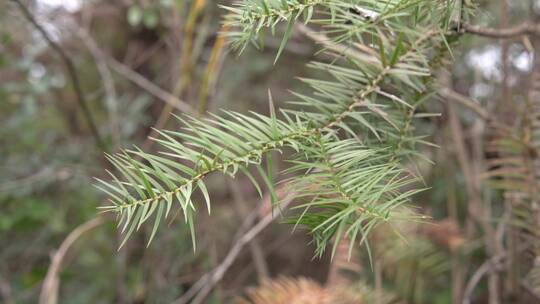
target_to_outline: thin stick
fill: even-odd
[[[484,275],[497,268],[500,263],[507,257],[507,253],[502,253],[502,254],[495,256],[490,259],[486,261],[478,268],[469,281],[466,286],[464,293],[463,300],[462,304],[470,304],[473,291],[480,281]]]
[[[479,171],[483,171],[478,165],[482,162],[481,155],[483,153],[478,153],[472,157],[468,153],[465,144],[464,132],[453,102],[446,104],[447,109],[449,126],[457,160],[463,174],[465,181],[465,188],[468,200],[468,210],[469,216],[477,222],[484,229],[484,241],[486,245],[488,254],[494,257],[498,252],[494,230],[489,221],[490,215],[490,210],[483,208],[484,202],[481,192],[481,183],[479,179]],[[499,277],[495,271],[489,271],[489,290],[490,300],[494,303],[498,303],[498,293],[495,287],[498,283]],[[453,87],[448,73],[442,73],[440,77],[442,84],[449,88]],[[472,225],[468,222],[467,235],[473,234]]]
[[[106,97],[106,106],[108,110],[113,144],[115,150],[120,144],[120,128],[118,116],[117,94],[113,78],[104,53],[98,46],[95,40],[90,35],[87,30],[86,30],[81,27],[76,32],[87,48],[95,61],[97,69],[102,79]]]
[[[477,114],[481,118],[485,120],[489,120],[490,119],[488,111],[481,106],[478,102],[474,100],[455,91],[448,88],[442,88],[439,92],[443,97],[451,99],[457,102],[471,110]]]
[[[185,113],[195,116],[197,115],[197,111],[192,108],[189,104],[181,100],[172,94],[162,89],[147,79],[143,76],[134,71],[127,66],[121,63],[110,57],[107,60],[111,68],[119,74],[123,76],[137,85],[155,97],[177,109]]]
[[[484,276],[491,271],[498,270],[504,260],[508,258],[508,252],[502,252],[487,260],[478,268],[468,282],[466,286],[463,298],[463,304],[470,304],[473,291]],[[517,248],[517,252],[522,252],[528,249],[527,243],[519,248]]]
[[[98,131],[96,124],[83,93],[79,78],[72,60],[64,51],[59,44],[52,40],[48,33],[46,31],[36,20],[32,14],[24,4],[19,0],[12,0],[19,6],[20,10],[28,21],[34,26],[43,37],[52,49],[57,52],[61,59],[64,63],[68,74],[71,80],[77,99],[78,104],[89,126],[97,145],[104,150],[108,150]]]
[[[327,36],[321,33],[314,31],[307,26],[303,24],[299,23],[297,27],[300,32],[318,44],[322,45],[325,49],[332,51],[339,55],[345,55],[349,56],[353,58],[358,58],[364,61],[371,62],[377,64],[379,62],[375,55],[370,53],[371,50],[361,45],[357,44],[356,47],[363,49],[366,53],[361,52],[349,46],[345,46],[334,42]]]
[[[540,24],[533,24],[526,22],[513,27],[505,28],[488,28],[470,24],[466,23],[462,24],[461,32],[466,33],[473,34],[489,38],[504,39],[514,38],[519,36],[528,35],[540,35]]]
[[[66,238],[61,244],[57,251],[53,254],[50,265],[43,283],[39,299],[39,304],[56,304],[58,300],[59,276],[62,261],[68,250],[79,237],[86,232],[98,226],[104,222],[104,217],[96,217],[75,228]]]
[[[205,275],[188,290],[183,296],[173,303],[176,304],[185,304],[189,303],[194,304],[201,304],[213,289],[216,284],[221,281],[222,278],[241,252],[245,245],[252,241],[255,237],[274,221],[274,216],[271,211],[265,216],[254,226],[246,232],[241,234],[242,236],[235,242],[222,262],[213,270]],[[295,197],[297,193],[289,193],[283,200],[281,204],[281,208],[286,208],[292,201]],[[256,219],[257,210],[251,216],[246,219],[244,223],[249,222],[254,216]],[[239,230],[240,233],[245,229],[244,225]]]
[[[253,262],[255,266],[257,273],[259,281],[263,280],[269,276],[268,266],[265,259],[263,250],[260,244],[256,238],[255,238],[249,243],[249,247]],[[246,201],[242,194],[242,192],[237,183],[234,182],[227,178],[227,184],[229,189],[232,194],[234,204],[240,217],[244,218],[249,215],[246,209]]]

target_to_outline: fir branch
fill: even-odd
[[[345,217],[339,208],[323,216],[312,214],[303,215],[302,220],[309,221],[321,251],[334,233],[342,233],[346,225],[352,225],[347,232],[353,242],[358,234],[363,235],[379,222],[387,220],[393,208],[407,201],[418,189],[400,193],[399,188],[416,181],[398,165],[401,160],[395,158],[393,140],[414,141],[408,134],[415,107],[391,92],[398,88],[404,97],[411,93],[422,94],[426,88],[419,79],[430,75],[430,61],[426,58],[434,48],[446,43],[439,25],[443,18],[419,27],[413,33],[402,32],[395,41],[386,36],[394,32],[377,35],[378,43],[367,46],[355,45],[364,56],[342,57],[347,65],[314,63],[312,67],[326,71],[336,79],[332,81],[309,79],[303,80],[315,90],[313,97],[298,95],[303,111],[281,110],[281,119],[277,118],[273,108],[269,117],[257,114],[247,115],[226,111],[226,117],[181,120],[186,127],[181,132],[159,131],[161,138],[155,140],[168,151],[153,156],[137,149],[108,157],[121,174],[121,179],[111,174],[113,182],[99,181],[97,186],[109,194],[111,205],[102,209],[119,213],[125,240],[153,215],[154,223],[150,241],[154,236],[162,218],[166,218],[175,202],[179,203],[186,223],[190,228],[195,245],[193,216],[196,208],[191,197],[196,190],[201,191],[210,213],[210,198],[204,182],[205,176],[218,171],[234,177],[239,171],[248,176],[258,190],[259,185],[248,170],[249,165],[259,166],[264,155],[270,151],[291,148],[300,154],[309,154],[315,146],[321,148],[321,143],[313,140],[320,138],[331,141],[323,144],[338,145],[347,155],[340,154],[344,159],[356,155],[337,135],[341,129],[356,137],[354,130],[367,132],[365,142],[374,151],[389,150],[378,157],[380,163],[355,161],[370,173],[375,167],[383,170],[366,179],[350,174],[351,166],[347,165],[343,172],[330,166],[331,158],[317,158],[316,166],[321,162],[331,169],[332,182],[326,188],[338,193],[342,200],[354,205],[354,212],[345,211],[356,218]],[[362,191],[348,190],[343,187],[341,177],[355,178]],[[379,202],[380,197],[382,202],[368,208],[358,204],[365,199],[373,203]],[[261,175],[272,192],[272,182],[259,167]],[[363,115],[372,115],[380,120],[373,125]],[[304,178],[311,180],[314,176],[299,175],[295,182],[301,182]],[[134,161],[133,155],[143,161]],[[370,139],[371,132],[376,138]],[[311,108],[317,111],[304,111]]]

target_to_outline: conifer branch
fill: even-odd
[[[294,94],[300,99],[293,104],[301,106],[302,110],[281,110],[278,118],[271,102],[271,116],[225,112],[225,116],[214,116],[204,119],[180,119],[186,127],[180,132],[158,131],[162,136],[156,140],[165,150],[154,156],[137,149],[108,157],[119,172],[121,179],[112,174],[112,182],[98,180],[97,186],[109,194],[111,205],[102,209],[118,213],[126,239],[153,216],[154,222],[150,240],[154,237],[162,218],[166,218],[175,202],[179,203],[194,240],[194,214],[197,208],[191,197],[196,190],[200,191],[210,212],[210,197],[203,180],[209,175],[217,171],[233,177],[242,172],[260,189],[248,167],[255,165],[273,196],[272,182],[260,164],[265,155],[274,150],[292,149],[298,153],[291,171],[296,174],[289,183],[303,188],[307,183],[318,183],[325,193],[306,188],[306,195],[316,198],[297,219],[295,223],[308,227],[315,238],[319,255],[334,234],[346,234],[353,244],[359,234],[363,243],[366,235],[377,223],[401,216],[392,213],[392,209],[407,202],[419,189],[414,189],[401,193],[400,189],[418,180],[404,169],[402,155],[415,154],[412,148],[401,151],[405,142],[422,142],[419,138],[411,137],[411,125],[417,104],[403,100],[412,96],[416,99],[428,91],[422,79],[431,76],[432,63],[430,57],[437,57],[436,49],[448,45],[445,40],[446,8],[440,4],[434,6],[442,10],[436,14],[440,19],[417,21],[415,30],[405,30],[406,25],[398,25],[390,18],[417,7],[405,1],[396,1],[394,6],[386,8],[376,5],[369,7],[368,12],[374,12],[379,19],[363,20],[369,26],[363,34],[373,36],[375,43],[362,44],[363,39],[355,35],[349,36],[351,50],[338,55],[338,61],[328,64],[316,62],[310,65],[331,75],[332,80],[302,79],[315,91],[312,96]],[[258,2],[246,0],[239,7],[230,10],[236,26],[249,25],[257,15],[269,28],[286,19],[290,28],[297,19],[291,12],[306,12],[305,20],[311,18],[310,8],[319,4],[328,9],[336,7],[338,17],[349,12],[350,7],[338,1],[285,1],[289,6],[280,6],[269,0]],[[349,31],[347,20],[338,18],[336,22],[328,21],[331,26]],[[328,208],[325,212],[308,211],[312,206]],[[374,158],[367,160],[358,151],[363,149]],[[339,29],[330,39],[343,39]],[[363,14],[367,12],[360,7],[353,6]],[[376,36],[371,29],[381,27]],[[266,9],[263,3],[274,3]],[[285,18],[280,10],[287,8]],[[369,176],[361,172],[373,172]],[[287,40],[287,32],[282,43]]]

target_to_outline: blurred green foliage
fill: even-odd
[[[96,215],[105,198],[93,185],[93,177],[105,178],[102,168],[110,168],[96,145],[75,101],[75,94],[62,62],[11,1],[0,1],[0,241],[0,303],[36,303],[53,254],[72,231]],[[100,132],[112,151],[135,144],[142,146],[161,115],[165,102],[110,66],[116,91],[117,122],[111,121],[105,85],[94,56],[77,34],[78,27],[87,30],[108,61],[111,57],[165,91],[173,92],[182,71],[187,71],[190,81],[177,97],[196,108],[205,74],[224,12],[212,1],[207,1],[197,17],[188,68],[180,66],[185,25],[193,1],[84,1],[81,9],[71,12],[36,1],[23,1],[75,62],[85,96],[98,123]],[[147,248],[145,241],[152,231],[144,230],[118,252],[119,238],[113,219],[79,237],[61,263],[59,303],[170,303],[219,262],[227,251],[245,214],[234,204],[233,192],[222,177],[212,177],[209,185],[215,205],[212,218],[200,215],[198,252],[193,253],[188,230],[180,228],[181,216],[177,215]],[[243,112],[268,113],[268,88],[277,104],[293,99],[288,90],[303,92],[307,90],[295,77],[318,77],[321,73],[304,67],[320,47],[293,32],[278,62],[273,64],[281,39],[268,37],[263,51],[248,47],[240,58],[224,48],[216,67],[216,78],[209,91],[207,110],[216,113],[222,108]],[[439,249],[422,239],[409,239],[411,246],[388,250],[388,269],[382,269],[384,289],[412,303],[452,303],[452,279],[458,269],[462,279],[469,279],[490,255],[477,234],[460,253]],[[418,124],[442,148],[422,151],[438,165],[420,165],[429,190],[418,195],[415,201],[422,211],[437,220],[455,216],[462,232],[468,228],[466,181],[456,157],[447,115]],[[464,36],[454,54],[455,61],[450,69],[452,86],[458,92],[476,99],[487,109],[493,109],[501,97],[500,42],[473,36]],[[260,237],[271,275],[310,276],[321,282],[326,280],[329,266],[328,256],[312,260],[313,248],[308,237],[295,233],[286,227],[273,227]],[[257,270],[248,252],[241,255],[208,303],[226,302],[257,281]],[[525,84],[530,74],[527,41],[513,40],[510,44],[512,98],[520,105],[526,100]],[[479,7],[472,23],[496,26],[499,21],[499,1],[474,1]],[[494,225],[500,222],[505,210],[503,191],[485,187],[485,196],[490,205]],[[510,1],[509,6],[509,24],[520,23],[529,12],[529,1]],[[378,283],[364,251],[353,257],[364,266],[355,276],[373,286]],[[466,142],[472,146],[471,130],[475,130],[477,118],[472,111],[460,109],[458,113],[467,135]],[[240,180],[244,208],[251,210],[260,199],[247,180]],[[479,303],[487,298],[488,285],[482,280],[474,294]],[[433,102],[426,108],[425,112],[446,112],[445,103]],[[274,172],[281,172],[287,165],[275,160]],[[180,128],[172,118],[163,125],[170,129]]]

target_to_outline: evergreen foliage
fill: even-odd
[[[164,218],[168,217],[173,209],[180,208],[195,241],[195,211],[205,208],[210,214],[211,202],[204,178],[216,172],[233,177],[243,173],[260,189],[257,180],[263,180],[275,200],[274,181],[271,173],[272,151],[294,151],[288,171],[293,176],[284,182],[298,193],[297,216],[290,221],[305,228],[313,235],[319,255],[333,237],[350,239],[351,245],[365,242],[370,231],[380,223],[395,220],[421,220],[419,216],[395,208],[408,205],[412,197],[424,188],[414,164],[424,158],[417,150],[418,145],[430,145],[415,128],[415,121],[438,114],[423,112],[422,107],[434,94],[429,80],[448,52],[456,8],[453,0],[348,0],[245,0],[225,9],[230,12],[224,25],[232,30],[227,35],[233,47],[242,51],[249,44],[262,47],[266,30],[274,34],[284,28],[283,37],[276,59],[280,56],[297,23],[301,22],[316,28],[322,53],[333,58],[332,62],[313,62],[309,66],[326,74],[322,79],[301,79],[311,90],[311,94],[294,93],[295,99],[287,109],[275,109],[270,96],[270,115],[246,114],[226,111],[203,118],[179,117],[185,127],[179,131],[159,131],[161,136],[155,139],[161,146],[161,153],[149,154],[136,148],[108,157],[119,173],[111,174],[111,181],[98,180],[97,186],[109,194],[110,205],[103,209],[118,213],[121,230],[125,235],[124,243],[144,223],[153,222],[151,241]],[[201,192],[205,205],[193,200],[194,192]],[[261,178],[254,176],[251,167],[255,167]]]

